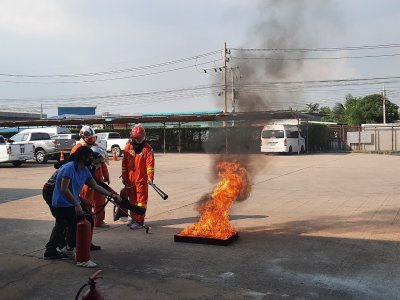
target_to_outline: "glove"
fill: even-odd
[[[112,194],[111,197],[116,203],[121,203],[122,199],[118,194]]]

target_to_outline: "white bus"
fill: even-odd
[[[306,148],[305,143],[305,138],[299,133],[297,125],[274,124],[264,125],[261,135],[261,153],[294,153],[299,151],[304,152]]]

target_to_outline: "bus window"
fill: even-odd
[[[264,130],[262,133],[262,138],[284,138],[284,131],[282,130]]]
[[[286,134],[287,134],[287,138],[296,138],[297,140],[298,136],[298,131],[287,131]]]

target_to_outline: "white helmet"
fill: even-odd
[[[90,137],[95,137],[96,135],[94,129],[92,127],[85,125],[81,128],[81,129],[79,133],[79,136],[83,138],[85,137],[92,138]]]
[[[94,156],[93,164],[96,165],[100,163],[104,162],[108,163],[108,155],[107,153],[102,147],[98,146],[92,146],[91,148],[92,152],[93,150]]]

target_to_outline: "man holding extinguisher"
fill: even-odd
[[[132,129],[130,135],[130,140],[125,147],[122,162],[122,182],[125,187],[124,189],[124,193],[129,199],[130,203],[147,209],[148,195],[148,184],[153,182],[154,178],[154,155],[152,147],[146,142],[146,133],[144,128],[141,124],[137,124]],[[130,211],[130,218],[127,225],[132,229],[139,229],[144,228],[145,224],[144,223],[145,215],[140,215]]]

